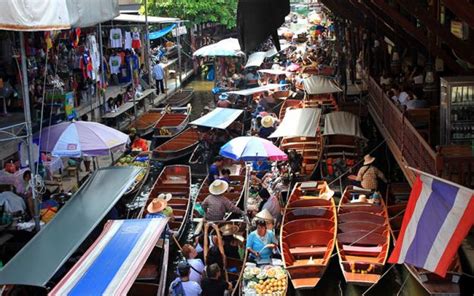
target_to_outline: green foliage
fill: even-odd
[[[148,0],[147,2],[149,15],[156,16],[177,17],[184,20],[188,20],[193,24],[200,24],[209,22],[218,23],[223,25],[230,29],[234,28],[236,26],[237,4],[238,0]],[[143,5],[140,11],[144,11]]]

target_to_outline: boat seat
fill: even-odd
[[[308,259],[302,259],[294,260],[293,264],[290,266],[297,266],[314,265],[324,265],[324,259],[320,258],[316,258],[318,259],[313,259],[310,263],[310,260]]]
[[[362,262],[369,263],[379,263],[380,259],[377,257],[361,256],[357,256],[347,255],[345,256],[344,256],[346,261],[351,262],[357,262],[364,263]]]
[[[158,273],[158,265],[154,264],[150,264],[148,263],[144,265],[144,266],[137,277],[137,280],[143,280],[141,281],[148,280],[154,280],[158,279],[159,274]]]
[[[311,247],[313,246],[309,247],[298,247],[290,248],[290,254],[296,257],[301,256],[307,256],[324,255],[326,252],[328,248],[327,246],[319,246]]]
[[[377,256],[382,250],[382,246],[364,247],[351,245],[347,245],[343,244],[343,250],[348,254],[352,254],[356,255],[358,254],[372,256]]]

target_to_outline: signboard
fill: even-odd
[[[175,37],[187,34],[187,30],[186,26],[180,26],[178,27],[173,29],[172,32],[173,37]]]
[[[451,21],[451,33],[457,37],[462,40],[467,40],[468,38],[469,29],[467,25],[463,22],[459,21]]]
[[[64,104],[66,116],[67,120],[71,120],[77,117],[76,111],[74,105],[74,92],[69,92],[64,95]]]

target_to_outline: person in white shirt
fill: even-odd
[[[174,296],[180,295],[193,296],[198,296],[202,294],[202,290],[199,284],[193,281],[191,281],[189,277],[190,273],[191,267],[187,261],[183,261],[179,263],[177,268],[178,276],[170,285],[169,290],[169,295]]]
[[[409,98],[408,93],[402,90],[399,86],[395,86],[392,90],[394,94],[394,95],[392,98],[392,100],[399,104],[403,106],[408,102]]]
[[[200,284],[202,279],[202,276],[204,272],[205,266],[201,259],[197,258],[198,254],[197,250],[192,246],[189,244],[185,244],[182,248],[182,252],[187,261],[191,267],[189,278],[192,281],[194,281]]]

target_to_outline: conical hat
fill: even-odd
[[[261,219],[268,221],[273,221],[273,217],[270,212],[266,209],[263,209],[263,210],[258,213],[257,213],[255,217]]]

